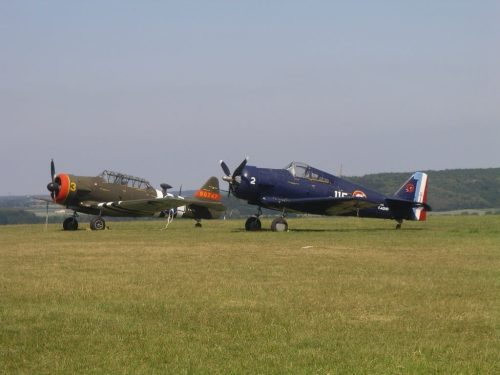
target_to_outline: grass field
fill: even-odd
[[[0,374],[7,374],[289,374],[500,374],[500,216],[441,217],[431,216],[426,223],[405,222],[401,231],[395,231],[393,222],[364,219],[323,218],[289,219],[290,233],[249,233],[242,231],[243,221],[205,221],[203,229],[195,229],[191,221],[176,220],[163,232],[163,222],[144,222],[110,223],[111,230],[63,232],[60,225],[50,225],[46,233],[43,225],[0,227]]]

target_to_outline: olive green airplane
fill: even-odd
[[[95,230],[104,230],[106,226],[103,216],[124,217],[139,217],[154,216],[171,218],[176,217],[193,218],[196,222],[195,227],[201,227],[201,220],[219,218],[226,209],[220,201],[219,182],[216,177],[209,178],[203,186],[195,193],[194,197],[186,198],[179,195],[173,195],[166,191],[172,187],[167,184],[161,184],[162,191],[155,189],[144,179],[106,170],[97,177],[79,176],[63,173],[56,174],[53,159],[51,165],[51,182],[46,186],[50,192],[52,201],[74,211],[73,215],[65,219],[63,223],[64,230],[78,230],[78,213],[94,215],[90,222],[90,229]]]

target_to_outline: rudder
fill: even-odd
[[[412,209],[414,218],[414,220],[422,221],[426,220],[426,212],[431,209],[427,204],[428,175],[422,172],[416,172],[407,180],[395,194],[398,199],[414,202],[415,204]]]
[[[220,201],[221,198],[219,188],[219,182],[217,178],[218,177],[210,177],[200,189],[195,192],[195,197],[201,200],[212,201]]]

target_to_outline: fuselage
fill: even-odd
[[[234,189],[234,193],[238,198],[246,200],[250,204],[257,205],[261,207],[277,210],[282,210],[322,215],[333,215],[385,218],[392,219],[396,216],[386,205],[386,196],[377,192],[328,173],[301,163],[294,162],[284,169],[276,169],[260,168],[247,165],[242,171],[241,180]],[[334,213],[326,204],[315,204],[315,198],[330,198],[342,198],[357,197],[372,203],[371,207],[354,210],[351,209],[339,214],[337,208]],[[293,202],[294,199],[299,200],[310,199],[306,202]]]
[[[81,176],[63,173],[58,174],[55,178],[55,182],[60,186],[58,193],[54,198],[54,202],[62,205],[69,209],[84,213],[93,215],[114,216],[132,216],[132,215],[109,209],[103,204],[98,208],[90,207],[90,203],[101,202],[113,202],[127,200],[150,199],[163,197],[163,192],[152,187],[147,181],[129,176],[113,173],[113,174],[105,172],[97,177]],[[143,216],[138,213],[136,216]]]

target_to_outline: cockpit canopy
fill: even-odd
[[[151,187],[150,183],[145,179],[132,176],[120,173],[107,170],[105,170],[98,176],[108,183],[128,186],[129,187],[140,189],[146,189]]]
[[[304,178],[317,181],[328,183],[333,182],[324,175],[321,171],[306,164],[301,162],[292,162],[284,168],[290,172],[295,178]]]

